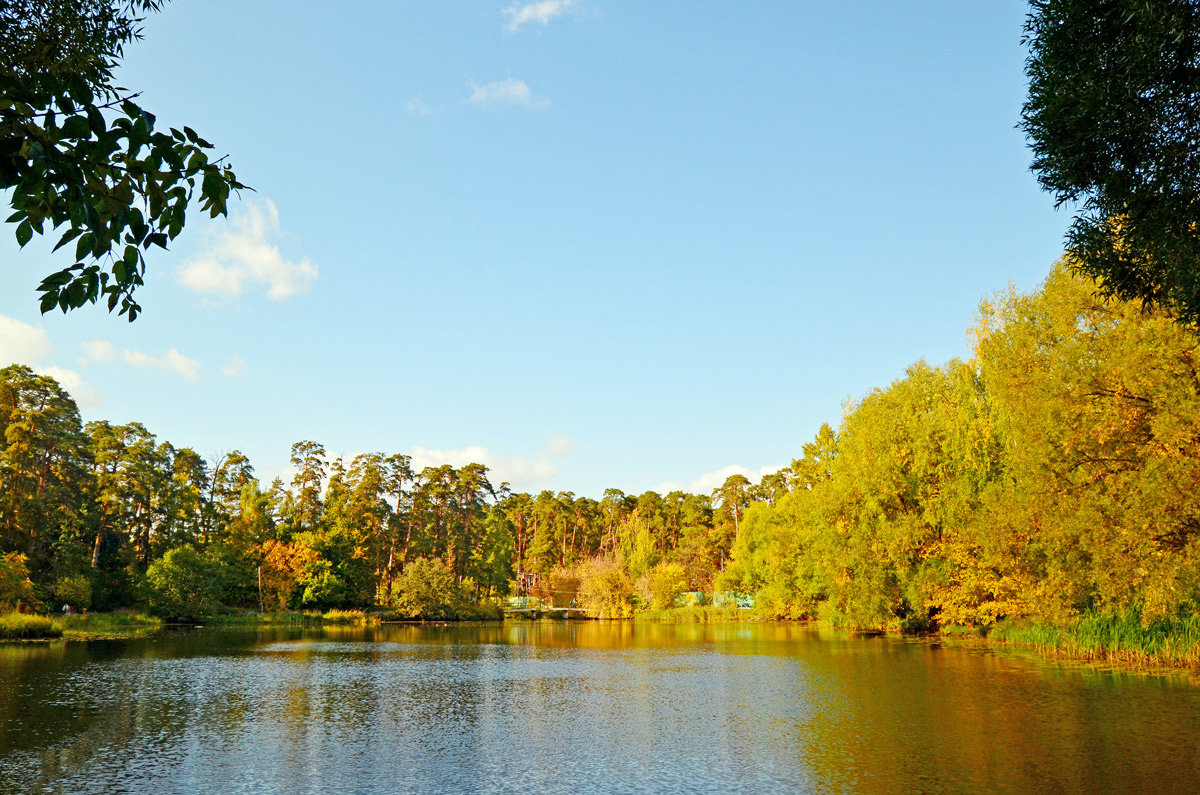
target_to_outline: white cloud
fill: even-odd
[[[4,315],[0,315],[0,368],[15,363],[31,365],[52,353],[54,349],[45,330],[39,326],[34,326]]]
[[[448,464],[458,469],[468,463],[479,463],[488,467],[490,482],[495,486],[507,481],[516,491],[534,491],[547,486],[551,480],[559,474],[560,469],[551,462],[547,452],[532,461],[522,456],[508,457],[494,455],[486,447],[472,446],[457,450],[438,450],[414,446],[411,451],[413,469],[419,473],[424,467]]]
[[[88,408],[99,407],[103,402],[103,396],[99,391],[87,385],[80,374],[75,371],[54,366],[37,368],[38,373],[54,378],[72,397],[78,406]]]
[[[172,347],[160,357],[153,357],[140,351],[124,349],[121,353],[122,359],[129,365],[142,369],[159,369],[176,373],[188,381],[196,381],[199,375],[200,365],[198,361],[180,353],[176,348]]]
[[[580,447],[575,442],[564,435],[561,434],[554,437],[550,442],[547,448],[550,453],[557,456],[565,456],[577,451]]]
[[[115,359],[117,354],[116,350],[112,343],[106,340],[94,340],[81,343],[86,355],[78,360],[81,364],[85,364],[89,362],[102,363],[109,362]]]
[[[55,351],[44,329],[0,314],[0,368],[14,363],[24,364],[31,367],[35,372],[53,378],[69,393],[80,407],[98,407],[103,401],[102,394],[85,383],[82,377],[75,371],[54,366],[43,366],[38,363]]]
[[[119,359],[129,365],[141,369],[157,369],[175,373],[189,381],[195,381],[199,376],[201,367],[198,361],[181,353],[173,346],[161,356],[155,357],[138,350],[126,349],[117,349],[111,342],[104,340],[93,340],[80,344],[86,355],[77,359],[81,364],[96,363],[103,364]]]
[[[475,104],[491,106],[508,105],[516,105],[532,108],[544,108],[550,104],[549,99],[533,94],[527,84],[523,81],[509,78],[503,81],[493,82],[481,86],[471,82],[472,95],[466,101]]]
[[[534,23],[544,26],[548,25],[551,20],[561,15],[575,4],[575,0],[540,0],[542,1],[510,6],[501,12],[508,18],[505,28],[509,33],[517,33],[523,25]]]
[[[427,116],[434,115],[435,111],[420,97],[415,97],[406,104],[405,109],[406,113],[411,116]]]
[[[709,495],[715,489],[721,486],[730,475],[741,474],[753,483],[760,481],[764,476],[778,471],[781,467],[777,466],[762,467],[756,472],[737,465],[729,465],[718,470],[700,475],[689,483],[678,481],[667,481],[656,486],[654,490],[663,493],[679,490],[695,494]]]
[[[240,295],[248,284],[267,285],[267,296],[274,300],[282,300],[290,296],[309,292],[318,274],[318,267],[306,258],[299,262],[288,261],[281,256],[277,245],[269,241],[280,233],[278,210],[268,199],[262,204],[246,201],[243,210],[227,221],[209,250],[184,262],[177,271],[177,280],[191,290],[205,294],[232,297]]]
[[[228,359],[221,369],[223,374],[228,377],[232,378],[244,375],[248,373],[248,366],[246,362],[242,357],[235,355]]]

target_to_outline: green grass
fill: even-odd
[[[362,611],[330,611],[324,614],[317,611],[296,611],[283,610],[260,613],[256,612],[242,612],[206,617],[204,623],[212,625],[235,626],[319,626],[329,623],[355,623],[366,616]]]
[[[160,629],[163,623],[161,619],[141,613],[125,610],[110,613],[90,613],[83,615],[78,614],[51,619],[60,629],[63,637],[79,639],[94,637],[103,637],[126,636],[142,634]]]
[[[988,637],[1001,641],[1029,646],[1048,656],[1061,656],[1075,659],[1116,662],[1138,666],[1200,667],[1200,615],[1184,615],[1160,619],[1143,624],[1139,610],[1131,609],[1124,614],[1106,613],[1088,613],[1071,626],[1057,626],[1033,622],[1007,621],[999,623]]]
[[[696,605],[679,606],[658,610],[648,609],[640,610],[635,613],[635,620],[686,623],[719,623],[754,620],[753,611],[740,609],[733,603],[719,606],[711,605],[700,606]]]
[[[8,614],[0,615],[0,640],[18,640],[56,638],[62,636],[63,631],[56,621],[46,616],[25,614],[13,612]]]
[[[361,610],[350,610],[334,609],[324,613],[321,617],[325,623],[336,624],[363,625],[378,623],[379,619]]]

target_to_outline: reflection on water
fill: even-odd
[[[860,638],[788,624],[686,625],[542,621],[466,627],[387,626],[371,629],[170,632],[131,641],[0,645],[0,789],[5,791],[110,792],[670,791],[859,790],[916,791],[1200,791],[1200,688],[1183,681],[1049,666],[1016,656],[888,638]]]

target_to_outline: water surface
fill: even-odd
[[[1024,655],[892,638],[863,638],[787,624],[686,625],[529,621],[487,626],[435,627],[392,625],[367,629],[166,632],[139,640],[0,645],[0,790],[19,792],[276,792],[951,791],[1200,791],[1200,689],[1190,681],[1043,663]]]

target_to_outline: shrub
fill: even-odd
[[[625,618],[632,615],[632,610],[629,600],[633,592],[633,583],[622,562],[613,557],[602,557],[589,560],[579,566],[580,584],[579,596],[583,606],[594,613],[600,618]]]
[[[323,620],[328,623],[339,624],[365,624],[369,623],[369,618],[365,612],[361,610],[334,609],[326,612],[322,615]]]
[[[145,583],[148,608],[152,614],[169,619],[197,619],[217,612],[220,607],[220,595],[222,588],[222,576],[217,565],[190,547],[185,546],[170,550],[160,559],[151,564],[146,573]]]
[[[85,610],[91,608],[93,590],[91,578],[82,574],[78,574],[60,578],[54,585],[54,592],[56,599],[64,604],[68,604],[77,609]]]
[[[683,567],[676,563],[663,562],[656,565],[640,578],[638,584],[643,600],[656,610],[663,610],[673,606],[677,597],[688,589],[688,585]]]
[[[41,610],[42,605],[36,596],[33,585],[30,580],[25,555],[14,552],[0,555],[0,609],[14,609],[19,604],[25,604]]]
[[[465,602],[464,594],[450,567],[440,559],[417,558],[407,564],[403,571],[393,584],[393,598],[396,611],[399,615],[409,618],[436,619],[456,618]]]

